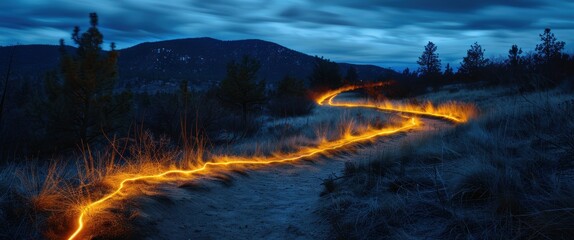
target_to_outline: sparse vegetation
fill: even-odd
[[[278,85],[273,97],[270,100],[267,106],[270,114],[277,117],[285,117],[300,116],[310,114],[315,106],[315,102],[311,98],[309,91],[305,86],[303,80],[296,79],[287,75]]]
[[[342,82],[342,78],[339,67],[336,63],[322,57],[317,57],[316,55],[313,70],[313,71],[309,78],[310,87],[318,90],[333,89],[341,86]]]
[[[41,140],[52,142],[51,148],[68,150],[82,144],[89,144],[102,140],[104,134],[111,135],[117,133],[119,128],[125,127],[125,119],[128,114],[130,105],[130,93],[117,94],[113,93],[118,73],[116,64],[118,55],[115,49],[115,44],[111,43],[111,50],[106,56],[101,55],[102,50],[103,36],[98,29],[98,16],[94,13],[90,13],[90,28],[84,33],[80,33],[79,27],[75,27],[72,36],[73,42],[79,46],[75,55],[67,54],[63,39],[60,42],[61,60],[59,73],[48,74],[45,84],[47,98],[41,105],[41,111],[40,124],[46,126],[46,139]]]
[[[262,104],[266,101],[265,90],[265,82],[256,80],[256,75],[259,70],[260,66],[258,61],[248,56],[244,56],[240,62],[233,61],[228,64],[226,77],[220,83],[217,96],[225,106],[230,106],[233,110],[238,109],[242,117],[242,123],[247,130],[249,113],[253,112],[254,107]]]
[[[344,81],[347,83],[353,84],[357,84],[359,80],[359,79],[356,67],[350,66],[347,71],[347,73],[345,76]]]
[[[4,80],[2,84],[2,88],[0,98],[0,130],[1,130],[3,122],[4,111],[6,98],[9,87],[9,82],[11,74],[13,61],[14,49],[13,49],[11,54],[9,57],[8,65],[6,70],[6,74]]]
[[[441,62],[439,58],[439,54],[437,52],[437,47],[434,43],[429,41],[425,48],[424,52],[419,58],[417,62],[419,66],[418,72],[419,72],[421,78],[425,79],[425,81],[429,81],[431,85],[435,85],[439,80],[441,76]]]
[[[463,59],[460,65],[458,73],[464,79],[468,81],[474,81],[481,80],[484,76],[482,75],[486,66],[489,62],[489,59],[485,58],[484,55],[485,50],[476,41],[467,51],[467,55]]]
[[[346,177],[336,181],[330,189],[337,189],[324,198],[323,214],[332,224],[337,239],[433,238],[450,239],[481,239],[504,238],[530,239],[534,238],[565,239],[572,235],[574,177],[570,174],[574,171],[572,148],[574,100],[571,95],[564,95],[558,90],[548,92],[492,98],[481,107],[488,113],[465,125],[409,143],[405,146],[388,151],[366,164],[346,168],[344,172]],[[463,90],[468,94],[473,95],[472,90]]]

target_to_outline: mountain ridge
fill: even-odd
[[[207,37],[189,38],[150,42],[145,42],[126,48],[118,50],[120,56],[118,60],[119,76],[118,86],[136,91],[165,90],[176,88],[180,81],[189,80],[193,88],[202,89],[217,83],[223,79],[226,73],[226,65],[232,60],[239,60],[243,55],[248,55],[258,60],[261,64],[258,76],[260,80],[265,80],[267,84],[272,86],[286,75],[288,75],[308,81],[308,77],[312,72],[314,61],[314,57],[288,48],[273,42],[257,39],[232,40],[226,41]],[[56,69],[59,62],[59,45],[32,44],[32,45],[16,45],[13,72],[17,78],[29,78],[41,81],[46,71]],[[339,63],[340,73],[344,76],[349,66],[354,66],[357,70],[360,79],[371,80],[393,76],[396,72],[392,70],[372,65],[364,65],[345,63]],[[0,47],[0,71],[7,66],[11,48],[10,46]],[[73,53],[75,48],[67,45],[67,51]]]

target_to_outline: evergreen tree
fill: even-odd
[[[523,61],[522,58],[521,54],[523,53],[522,49],[520,48],[516,45],[512,45],[509,51],[508,52],[508,59],[506,60],[507,66],[508,64],[511,68],[515,68],[520,65],[521,65]]]
[[[8,65],[6,71],[6,73],[3,84],[1,85],[0,86],[2,86],[2,92],[0,98],[0,131],[2,130],[3,122],[3,118],[5,102],[7,95],[8,89],[8,85],[12,69],[13,58],[14,56],[15,47],[12,47],[12,51],[9,57]]]
[[[420,66],[418,70],[422,77],[427,77],[432,78],[440,75],[441,69],[441,62],[438,53],[436,53],[437,47],[434,43],[429,41],[425,47],[424,51],[417,62]]]
[[[245,127],[247,123],[248,114],[251,110],[253,106],[259,105],[265,103],[266,99],[265,92],[265,85],[264,81],[257,81],[257,73],[260,67],[260,63],[256,60],[248,56],[244,56],[241,62],[231,61],[227,66],[227,74],[223,81],[219,84],[218,96],[222,103],[231,108],[241,110],[242,118]]]
[[[81,35],[79,27],[75,27],[72,34],[72,39],[78,47],[75,55],[71,55],[66,52],[64,40],[60,40],[61,61],[59,74],[54,72],[47,75],[45,86],[48,98],[45,104],[48,137],[53,137],[59,141],[60,147],[72,147],[78,143],[86,144],[91,143],[104,133],[110,134],[122,126],[121,121],[129,110],[130,95],[126,93],[119,95],[114,95],[113,90],[117,74],[117,62],[118,54],[115,48],[115,44],[111,43],[111,50],[106,54],[102,53],[103,36],[98,29],[98,17],[96,13],[90,13],[90,28]]]
[[[276,92],[277,96],[304,96],[306,91],[303,81],[295,78],[288,75],[286,75],[278,84]]]
[[[275,92],[275,94],[270,100],[267,106],[270,115],[278,117],[299,116],[309,114],[315,106],[315,102],[306,95],[307,90],[302,80],[294,78],[288,75],[286,75],[279,83]]]
[[[562,80],[568,78],[568,72],[573,67],[568,64],[568,55],[562,53],[566,43],[558,40],[548,27],[543,32],[540,36],[541,43],[536,45],[535,51],[536,49],[535,60],[536,64],[534,68],[539,73],[546,77],[546,82],[541,84],[545,87],[549,87],[557,84]]]
[[[347,71],[346,78],[345,76],[345,81],[349,83],[357,83],[359,79],[358,78],[358,74],[356,68],[354,66],[350,66]]]
[[[406,68],[402,71],[402,76],[406,77],[410,77],[412,74],[412,73],[408,67]]]
[[[179,85],[180,101],[180,106],[183,110],[185,112],[187,111],[191,98],[191,93],[190,93],[187,80],[182,80]]]
[[[493,76],[492,80],[498,78],[498,82],[506,82],[514,84],[523,85],[526,83],[522,80],[525,80],[524,76],[530,75],[527,71],[528,58],[522,56],[523,51],[514,43],[508,51],[508,55],[506,61],[505,59],[504,64],[499,64],[499,72],[503,72]],[[492,66],[490,72],[493,73],[495,72],[496,66]]]
[[[454,81],[454,72],[452,68],[448,62],[445,68],[445,69],[445,70],[443,74],[444,79],[446,82],[450,82]]]
[[[537,52],[537,59],[543,63],[549,63],[553,59],[561,57],[561,54],[565,46],[565,42],[561,41],[557,41],[556,36],[552,33],[550,28],[546,28],[542,34],[539,34],[542,44],[537,44],[535,49]]]
[[[316,56],[315,58],[315,62],[312,74],[310,78],[311,87],[316,89],[319,88],[329,88],[333,89],[341,86],[342,82],[342,78],[340,74],[338,64],[322,57],[320,58]]]
[[[485,50],[482,49],[482,46],[475,42],[467,52],[467,56],[463,58],[463,60],[459,69],[457,72],[469,80],[478,80],[480,76],[481,72],[488,64],[489,60],[484,58],[484,54]]]

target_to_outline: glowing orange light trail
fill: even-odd
[[[441,118],[457,123],[462,123],[467,121],[474,113],[474,107],[467,107],[463,110],[458,108],[461,105],[453,104],[447,104],[442,108],[437,108],[428,103],[424,106],[419,106],[411,104],[406,104],[402,105],[398,104],[394,104],[388,101],[373,103],[338,102],[332,101],[340,93],[361,88],[360,86],[349,86],[328,92],[317,98],[316,102],[320,105],[324,105],[325,101],[330,106],[338,107],[359,108],[370,108],[390,112],[405,113],[430,117]],[[386,85],[386,82],[380,82],[366,85],[362,87],[373,87]]]
[[[397,127],[392,127],[381,129],[371,129],[357,136],[347,135],[336,141],[321,143],[313,147],[305,147],[294,153],[286,154],[276,154],[270,157],[253,157],[249,158],[234,156],[236,157],[224,156],[216,159],[212,162],[207,162],[197,168],[185,170],[180,169],[170,170],[153,175],[138,176],[126,178],[120,181],[118,187],[112,192],[93,202],[81,207],[79,215],[77,219],[77,228],[67,239],[72,240],[77,238],[85,227],[86,221],[86,217],[90,211],[106,202],[116,196],[120,194],[127,184],[140,180],[163,179],[168,175],[174,174],[187,176],[206,171],[209,167],[239,165],[237,166],[252,165],[265,165],[269,164],[290,162],[299,160],[338,149],[352,144],[374,139],[379,136],[390,135],[416,127],[420,123],[414,118],[410,118],[408,121]],[[326,99],[328,105],[339,107],[358,107],[373,108],[387,111],[402,112],[422,115],[439,117],[451,120],[455,122],[461,122],[461,119],[448,115],[442,115],[438,113],[427,112],[405,109],[404,110],[387,107],[382,107],[371,104],[333,103],[333,99],[341,92],[349,91],[368,86],[382,86],[386,83],[377,83],[363,86],[350,86],[326,93],[317,98],[317,103],[322,106]]]
[[[337,96],[335,95],[328,98],[328,103],[330,106],[341,107],[352,107],[371,108],[391,112],[407,113],[410,114],[427,116],[439,118],[443,118],[457,123],[461,123],[467,120],[464,116],[458,117],[451,113],[442,114],[438,113],[421,110],[417,110],[413,107],[408,105],[400,106],[402,105],[393,105],[389,102],[382,103],[386,105],[366,103],[361,104],[353,103],[336,103],[332,100]]]

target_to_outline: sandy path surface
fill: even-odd
[[[163,184],[159,190],[171,200],[165,203],[143,204],[140,210],[153,227],[147,239],[325,239],[330,231],[329,226],[316,212],[320,203],[320,194],[324,189],[321,183],[332,174],[341,175],[346,161],[364,161],[381,149],[397,147],[401,142],[453,126],[442,121],[425,119],[425,127],[392,136],[382,137],[374,143],[362,146],[358,150],[348,153],[343,153],[333,157],[324,157],[311,161],[301,161],[297,164],[277,164],[241,173],[230,173],[231,180],[201,180],[192,182],[192,188],[182,188],[172,184]]]

